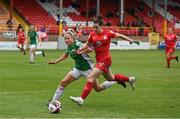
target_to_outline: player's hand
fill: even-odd
[[[48,61],[48,64],[56,64],[58,62],[54,61]]]
[[[134,41],[129,41],[129,44],[132,44],[133,42]]]
[[[77,54],[77,50],[73,50],[71,51],[75,54]]]
[[[81,54],[81,49],[79,48],[76,52],[76,54]]]
[[[42,43],[40,41],[38,45],[41,46],[42,46]]]

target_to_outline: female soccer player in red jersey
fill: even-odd
[[[93,83],[99,76],[103,75],[106,79],[107,80],[116,81],[120,83],[125,82],[129,82],[133,90],[135,89],[135,77],[128,77],[121,74],[112,74],[111,69],[111,67],[110,69],[112,63],[111,61],[111,57],[109,49],[110,47],[111,38],[121,38],[128,41],[132,44],[134,41],[130,38],[126,36],[109,30],[105,30],[100,27],[104,24],[100,21],[95,21],[94,24],[94,31],[89,34],[88,41],[80,48],[79,48],[77,53],[80,54],[89,47],[93,47],[95,52],[96,60],[96,65],[92,72],[88,75],[87,81],[84,87],[84,89],[80,97],[74,97],[70,96],[70,99],[80,105],[82,105],[83,104],[85,99],[89,94],[91,91],[93,87]]]
[[[72,29],[70,29],[64,33],[65,42],[67,46],[66,52],[56,60],[53,61],[49,61],[48,64],[56,64],[63,61],[69,57],[69,56],[75,61],[75,65],[73,69],[67,74],[61,82],[56,91],[53,97],[51,102],[50,103],[60,99],[64,91],[64,89],[74,81],[78,80],[81,77],[87,77],[90,73],[92,70],[93,66],[93,62],[91,58],[85,53],[86,54],[79,55],[75,53],[76,50],[83,45],[82,43],[76,40],[74,32]],[[96,90],[94,91],[100,92],[110,87],[114,84],[118,82],[114,81],[106,81],[101,84],[100,85],[97,79],[94,81],[93,88]],[[91,52],[92,51],[91,49],[87,49],[86,53],[87,52]]]
[[[25,39],[26,39],[25,33],[23,29],[24,28],[19,28],[17,35],[18,35],[17,48],[19,48],[21,53],[22,51],[25,56],[26,53],[24,47],[25,43]]]
[[[177,36],[173,33],[173,29],[172,28],[168,28],[168,31],[166,35],[165,36],[165,45],[166,43],[165,51],[167,64],[167,68],[170,68],[171,60],[174,59],[178,62],[178,56],[173,56],[173,54],[175,51],[175,50],[177,43]]]

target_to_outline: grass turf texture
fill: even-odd
[[[46,51],[47,57],[37,56],[35,60],[35,64],[29,64],[29,54],[23,56],[18,52],[0,51],[0,118],[64,118],[69,117],[84,118],[88,117],[89,118],[135,118],[144,117],[160,118],[169,117],[173,118],[180,117],[180,63],[173,61],[170,69],[165,68],[166,63],[164,51],[160,50],[138,51],[112,51],[112,57],[113,61],[112,68],[113,73],[121,73],[130,76],[137,76],[136,88],[133,92],[129,86],[125,89],[118,85],[114,85],[110,88],[100,93],[97,93],[93,90],[87,99],[84,105],[80,107],[72,102],[69,98],[69,96],[80,96],[86,80],[83,78],[74,82],[66,88],[61,100],[63,111],[58,114],[53,114],[49,113],[46,105],[48,101],[53,95],[60,81],[65,75],[69,71],[73,68],[73,62],[71,58],[69,58],[65,61],[55,65],[48,65],[46,61],[58,58],[58,56],[64,53],[64,51]],[[98,81],[102,82],[105,80],[101,76]],[[175,53],[180,56],[180,50]],[[95,54],[91,54],[93,58]]]

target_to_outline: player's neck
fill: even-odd
[[[97,33],[97,34],[101,34],[103,31],[103,29],[100,29]]]

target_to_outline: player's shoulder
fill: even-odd
[[[89,39],[93,38],[95,35],[95,31],[93,31],[89,34],[88,39]]]
[[[104,33],[108,34],[112,34],[115,33],[115,32],[109,29],[105,29],[104,32]]]
[[[177,35],[175,34],[172,35],[175,37],[177,37]]]
[[[76,46],[77,46],[81,47],[83,44],[81,41],[75,40],[75,42]]]
[[[90,36],[94,36],[96,34],[95,31],[93,31],[88,35]]]

